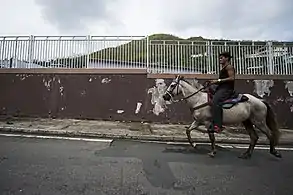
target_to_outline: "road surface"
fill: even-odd
[[[118,140],[112,142],[105,140],[87,141],[31,138],[25,137],[9,137],[0,135],[0,195],[24,194],[29,195],[79,195],[83,194],[90,195],[173,195],[187,194],[198,195],[258,195],[262,194],[269,195],[288,195],[293,193],[293,151],[281,151],[284,159],[278,159],[270,155],[267,150],[256,150],[251,160],[244,160],[236,158],[244,149],[222,148],[214,159],[207,156],[209,147],[204,145],[195,150],[186,145],[171,145],[155,143],[144,143]]]

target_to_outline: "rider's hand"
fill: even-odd
[[[210,82],[209,80],[210,84],[215,84],[219,82],[216,80],[210,80]]]

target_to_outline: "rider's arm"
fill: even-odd
[[[235,80],[235,74],[234,67],[231,65],[229,65],[226,67],[229,77],[224,79],[220,79],[220,82],[231,81]]]

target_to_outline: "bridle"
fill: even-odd
[[[171,101],[175,103],[185,100],[195,95],[208,87],[209,87],[209,84],[204,85],[204,87],[203,87],[191,94],[185,97],[181,98],[177,100],[176,101],[173,97],[173,92],[176,87],[177,87],[177,93],[176,95],[180,94],[179,93],[180,80],[182,80],[186,82],[188,82],[182,78],[179,77],[177,78],[175,83],[176,83],[173,88],[170,92],[168,91],[165,92],[171,97]]]

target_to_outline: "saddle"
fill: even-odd
[[[238,104],[239,103],[245,102],[249,100],[249,98],[243,94],[239,93],[235,91],[234,91],[232,95],[229,98],[222,102],[220,104],[223,109],[229,109]],[[212,105],[212,100],[216,90],[216,86],[211,86],[207,88],[206,91],[208,94],[208,101],[209,105]]]

